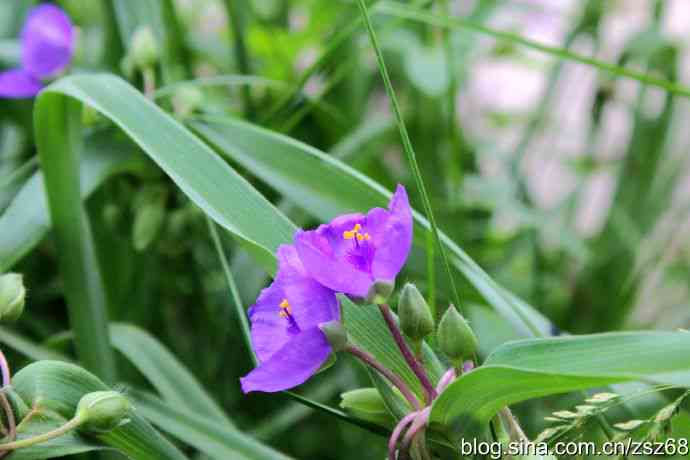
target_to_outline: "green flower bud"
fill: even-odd
[[[394,281],[376,280],[372,285],[367,295],[366,300],[368,303],[379,304],[385,303],[393,291],[395,286]]]
[[[345,411],[360,419],[385,426],[389,426],[393,424],[394,420],[387,408],[383,399],[377,389],[373,388],[362,388],[342,393],[341,398],[340,407]]]
[[[100,432],[106,432],[112,430],[129,421],[127,417],[131,407],[129,402],[121,393],[114,391],[97,391],[85,395],[80,399],[77,409],[77,415],[82,421],[82,428],[89,431]]]
[[[439,324],[437,334],[437,339],[440,350],[450,359],[456,367],[459,367],[465,359],[471,359],[474,355],[478,347],[476,336],[463,316],[457,310],[455,306],[451,304],[444,314]]]
[[[176,90],[172,98],[172,102],[175,114],[183,118],[189,116],[203,104],[204,99],[204,95],[197,87],[190,85],[185,85]]]
[[[323,323],[318,326],[327,338],[334,352],[342,351],[348,345],[348,338],[347,333],[343,325],[340,321],[335,320]]]
[[[411,339],[416,342],[420,342],[428,335],[434,331],[434,321],[429,307],[424,298],[414,284],[408,283],[403,288],[398,306],[398,314],[402,331]]]
[[[146,26],[147,27],[141,27],[136,30],[132,39],[131,50],[131,54],[134,65],[140,69],[150,68],[157,63],[159,56],[158,45],[154,34],[151,28]]]
[[[14,321],[18,319],[24,311],[26,292],[23,282],[22,274],[10,273],[8,274],[0,275],[0,320],[5,321]]]

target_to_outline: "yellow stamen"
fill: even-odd
[[[279,306],[281,310],[278,314],[283,318],[285,318],[292,314],[292,310],[290,305],[287,299],[283,299],[279,305]]]
[[[351,230],[343,231],[343,238],[346,240],[356,239],[359,241],[366,241],[370,240],[370,235],[367,233],[359,233],[362,228],[360,223],[354,225],[354,226]]]

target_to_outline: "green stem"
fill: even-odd
[[[421,197],[426,216],[430,224],[432,233],[450,282],[451,289],[456,306],[462,311],[460,297],[452,273],[449,260],[440,238],[438,229],[429,198],[416,160],[416,156],[398,103],[375,31],[371,22],[365,0],[357,0],[377,59],[380,72],[398,125],[403,146],[407,159]]]
[[[28,447],[45,442],[57,437],[61,436],[78,427],[84,422],[83,418],[77,415],[65,424],[58,428],[48,432],[29,438],[3,444],[0,444],[0,451],[6,451],[19,449]]]
[[[254,364],[258,364],[257,358],[253,350],[250,333],[250,328],[237,286],[233,276],[225,254],[220,236],[217,230],[216,225],[209,217],[206,217],[209,230],[227,282],[235,309],[236,316],[240,323],[243,340],[249,352],[251,358]]]
[[[234,48],[234,55],[241,75],[251,75],[251,69],[245,39],[245,22],[239,7],[244,6],[237,0],[225,0],[226,11],[231,25],[233,46]],[[254,119],[254,109],[249,86],[244,86],[241,90],[245,115],[249,119]]]

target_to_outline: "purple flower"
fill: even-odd
[[[41,89],[43,85],[42,80],[55,76],[65,69],[71,61],[74,47],[74,29],[68,16],[57,6],[46,4],[35,7],[31,10],[21,32],[21,67],[0,73],[0,97],[9,98],[29,98],[35,96]]]
[[[371,209],[367,214],[350,214],[337,217],[327,225],[322,225],[313,231],[298,231],[295,237],[295,246],[301,260],[309,274],[320,283],[333,290],[359,297],[366,297],[374,282],[383,281],[392,283],[407,259],[411,247],[413,227],[411,210],[405,188],[399,184],[387,210],[380,208]]]
[[[253,391],[273,392],[282,391],[299,385],[315,374],[328,358],[332,349],[325,335],[319,328],[319,324],[340,320],[340,314],[338,302],[334,292],[318,283],[307,274],[294,247],[290,245],[281,245],[278,251],[279,270],[272,284],[262,291],[256,303],[249,311],[252,345],[261,364],[240,380],[242,389],[246,393]]]

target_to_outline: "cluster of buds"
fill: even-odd
[[[405,456],[415,443],[417,449],[425,450],[424,433],[429,419],[432,403],[439,394],[462,373],[473,369],[478,346],[477,338],[467,322],[454,305],[449,305],[436,326],[431,309],[421,293],[414,284],[408,283],[401,290],[398,306],[398,321],[396,322],[386,302],[393,290],[393,284],[374,283],[366,300],[377,304],[401,353],[425,390],[426,400],[421,402],[395,374],[378,362],[371,355],[348,344],[347,334],[340,322],[325,323],[321,328],[335,351],[349,351],[387,378],[401,393],[410,405],[411,411],[397,423],[389,441],[389,459],[403,458],[395,453]],[[376,423],[390,422],[384,403],[377,390],[372,388],[352,391],[343,395],[342,407],[360,418]],[[435,386],[431,381],[421,359],[424,340],[435,333],[439,350],[447,357],[452,366]]]
[[[411,341],[415,347],[419,350],[424,339],[435,331],[438,345],[441,352],[445,354],[456,369],[461,369],[464,361],[473,360],[476,354],[478,345],[477,338],[464,317],[460,314],[455,306],[451,304],[446,310],[436,328],[431,311],[427,303],[415,285],[408,283],[404,287],[401,293],[398,309],[401,330]]]

